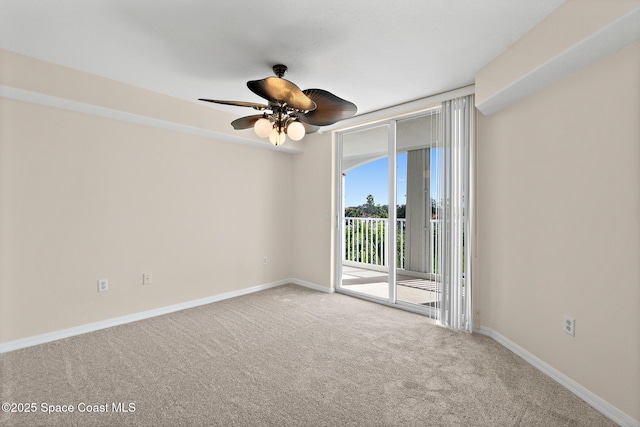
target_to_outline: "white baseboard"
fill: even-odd
[[[132,314],[87,324],[16,340],[3,343],[0,343],[0,353],[8,352],[65,338],[137,321],[203,305],[260,291],[290,283],[316,290],[322,292],[333,292],[334,289],[292,278],[254,286],[247,288],[190,301]]]
[[[296,284],[296,285],[304,287],[321,292],[330,293],[334,293],[334,288],[327,287],[319,285],[309,282],[293,278],[292,278],[288,280],[288,283]]]
[[[475,329],[474,332],[490,337],[550,377],[586,402],[605,416],[623,427],[640,427],[640,423],[570,378],[499,333],[489,328],[482,327],[479,329]]]

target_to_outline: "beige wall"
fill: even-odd
[[[503,335],[635,419],[640,420],[640,290],[640,137],[640,43],[636,43],[494,115],[478,117],[477,242],[476,309],[481,311],[482,325]],[[564,333],[562,327],[565,313],[576,319],[576,338]]]
[[[333,288],[333,264],[335,225],[332,213],[335,195],[332,177],[333,173],[331,166],[334,161],[334,155],[331,132],[321,134],[317,133],[305,137],[305,149],[303,153],[294,155],[294,163],[293,202],[294,206],[293,229],[292,276],[298,279],[329,288]]]
[[[151,127],[0,97],[0,342],[5,342],[277,281],[291,277],[294,159],[292,155]],[[4,85],[169,120],[175,110],[175,122],[216,129],[216,114],[213,109],[159,95],[4,52],[2,81]],[[49,80],[30,76],[29,65],[55,71]],[[96,282],[100,278],[109,278],[109,292],[98,294]],[[153,285],[142,286],[142,273],[153,273]],[[91,85],[104,86],[89,93],[82,91]],[[262,255],[269,256],[269,264],[262,266]],[[117,91],[121,96],[109,98],[110,91]],[[126,98],[133,102],[127,107]]]

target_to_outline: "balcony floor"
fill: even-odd
[[[365,294],[371,296],[387,299],[389,298],[388,287],[388,273],[343,265],[342,268],[342,288],[348,290]],[[436,283],[430,280],[417,278],[399,274],[397,277],[397,299],[401,301],[422,305],[433,305],[439,298],[436,289]]]

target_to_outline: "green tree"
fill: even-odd
[[[371,218],[374,214],[376,209],[374,198],[371,194],[366,197],[366,203],[364,206],[365,211]]]
[[[376,204],[373,195],[367,196],[365,204],[359,206],[345,207],[345,217],[359,217],[382,218],[388,218],[388,206]]]
[[[345,209],[345,217],[361,217],[362,215],[362,211],[357,207],[348,207],[346,208]]]

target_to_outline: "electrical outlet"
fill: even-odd
[[[575,337],[575,319],[565,314],[564,319],[564,332],[568,334]]]
[[[262,264],[265,265],[269,264],[268,263],[268,258],[265,254],[265,256],[263,256],[262,260]]]
[[[152,284],[152,277],[151,273],[143,273],[143,285],[148,285]]]
[[[98,285],[98,292],[103,292],[108,291],[108,279],[98,279],[97,283]]]

